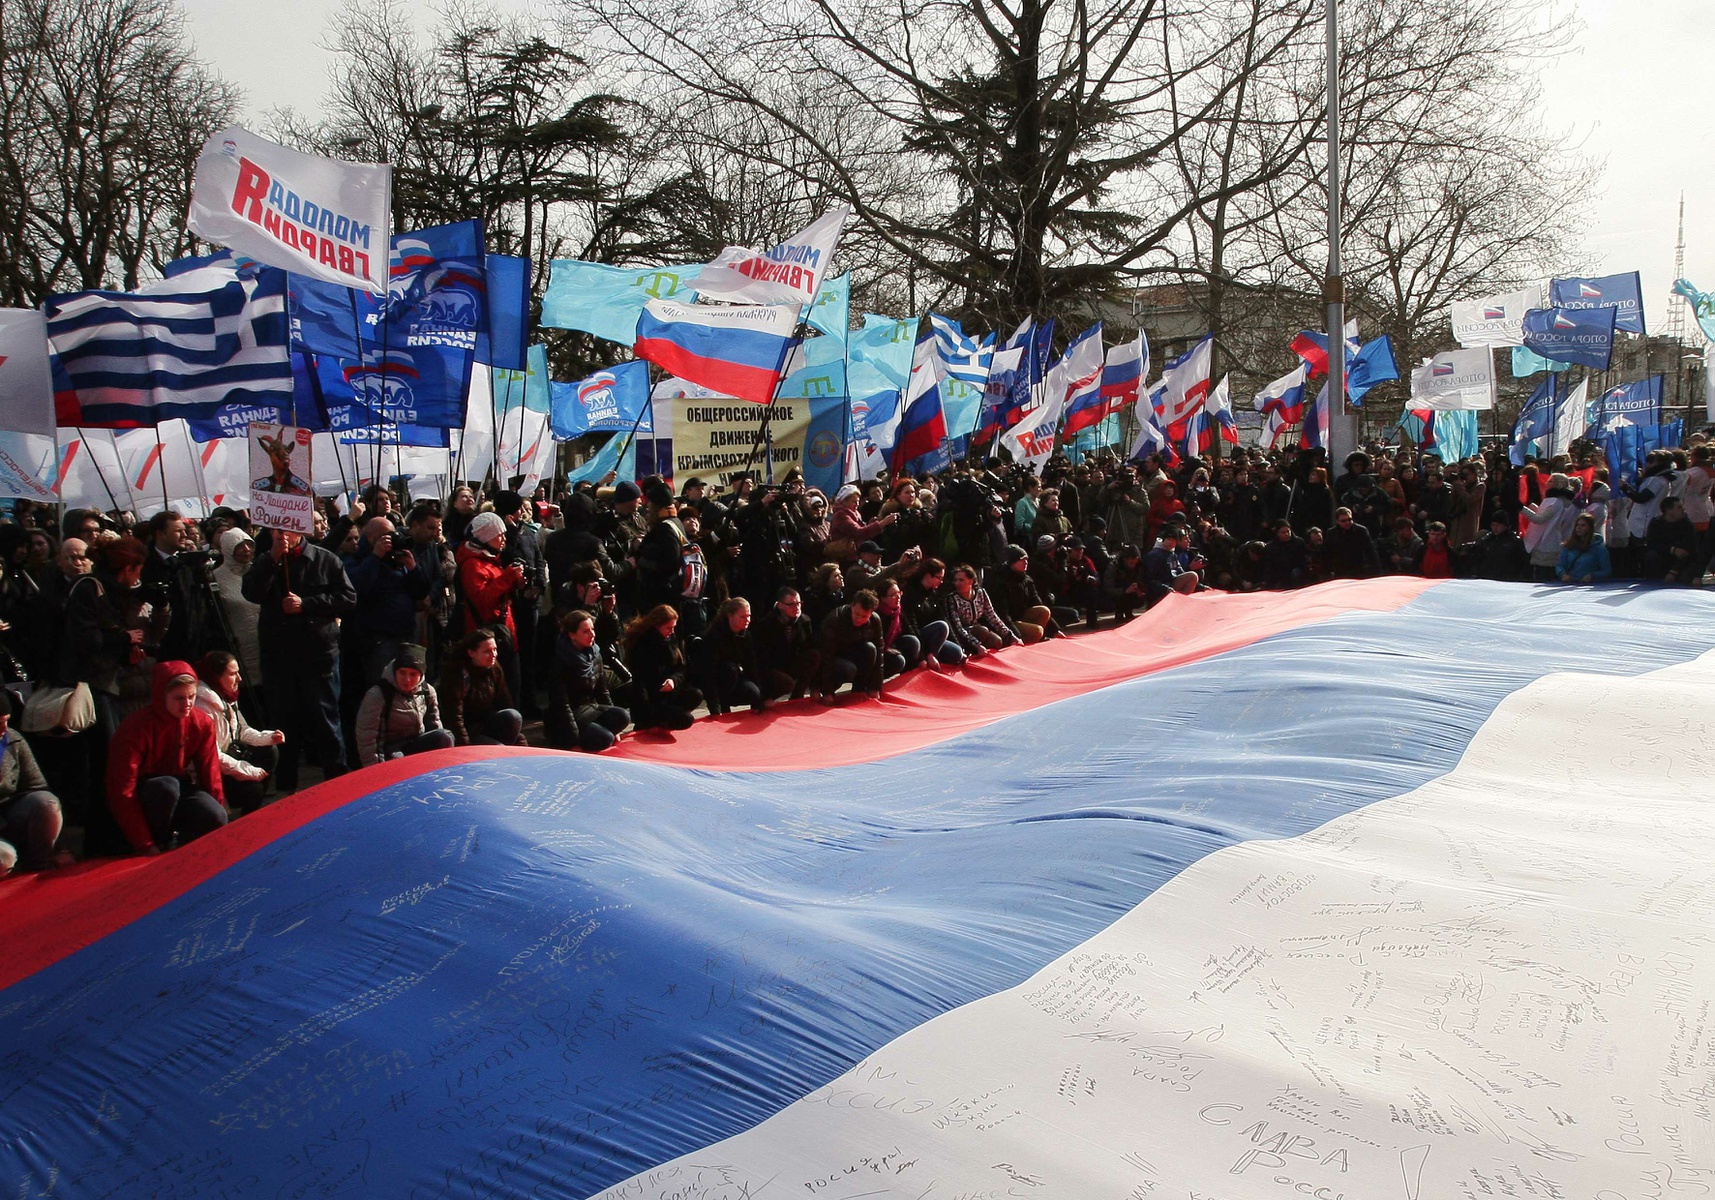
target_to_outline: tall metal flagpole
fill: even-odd
[[[1328,263],[1324,289],[1327,317],[1329,434],[1326,447],[1332,476],[1341,470],[1345,458],[1357,448],[1355,421],[1346,406],[1345,319],[1345,292],[1341,260],[1341,223],[1339,41],[1338,0],[1325,0],[1326,40],[1328,239]]]

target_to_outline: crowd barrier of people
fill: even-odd
[[[1580,583],[1629,578],[1699,586],[1715,548],[1710,524],[1715,448],[1695,434],[1686,448],[1652,452],[1635,480],[1613,482],[1596,451],[1515,468],[1502,450],[1454,464],[1374,447],[1349,457],[1334,478],[1320,453],[1237,451],[1227,460],[1125,463],[1112,453],[1049,462],[1041,478],[992,460],[936,476],[850,484],[827,497],[792,472],[776,486],[741,475],[721,494],[693,477],[676,493],[659,478],[533,495],[459,487],[448,498],[401,505],[392,491],[373,486],[341,513],[324,501],[311,536],[254,528],[244,512],[218,508],[204,520],[17,504],[0,529],[0,663],[10,705],[0,705],[0,873],[68,862],[67,818],[81,833],[81,855],[154,854],[188,842],[299,788],[305,761],[324,778],[439,747],[525,744],[600,753],[628,730],[682,731],[703,713],[761,712],[782,699],[875,695],[907,671],[954,671],[973,659],[1134,617],[1173,593],[1275,591],[1388,574]]]

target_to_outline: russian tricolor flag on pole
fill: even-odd
[[[935,336],[932,332],[918,340],[901,416],[890,456],[890,468],[896,477],[911,461],[938,451],[948,436],[940,389],[941,372]]]
[[[725,395],[764,404],[772,401],[794,339],[799,305],[699,305],[652,299],[645,304],[637,326],[634,353],[678,377]]]
[[[1107,417],[1136,404],[1149,359],[1148,346],[1141,330],[1136,338],[1109,349],[1100,375],[1099,395],[1081,396],[1069,404],[1064,428],[1068,438],[1081,430],[1095,426]]]

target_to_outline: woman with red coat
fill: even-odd
[[[1148,539],[1152,544],[1159,538],[1161,529],[1168,524],[1184,518],[1186,512],[1185,505],[1177,497],[1177,486],[1170,480],[1165,480],[1158,484],[1147,514]]]
[[[210,717],[195,706],[198,678],[189,663],[173,660],[157,664],[152,675],[151,705],[130,715],[121,723],[110,746],[106,774],[109,808],[133,850],[151,856],[171,847],[174,835],[184,845],[224,825],[227,820],[215,725]]]
[[[470,521],[465,542],[455,551],[458,572],[457,581],[465,612],[463,634],[470,634],[480,628],[494,629],[500,662],[511,696],[522,696],[522,689],[516,628],[512,610],[514,596],[525,586],[526,576],[522,563],[502,561],[508,533],[504,519],[492,512],[482,512]],[[526,619],[534,620],[534,613],[527,613]]]

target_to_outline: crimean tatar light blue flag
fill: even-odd
[[[633,344],[644,305],[649,300],[677,299],[683,302],[691,300],[693,285],[702,264],[655,267],[618,267],[578,260],[553,259],[548,288],[544,296],[540,324],[546,327],[580,330],[629,347]]]
[[[1566,370],[1569,364],[1546,358],[1521,345],[1511,348],[1511,371],[1514,378],[1524,378],[1545,371],[1561,372]]]
[[[1686,300],[1691,307],[1706,340],[1715,344],[1715,293],[1698,291],[1690,282],[1684,279],[1678,279],[1673,286],[1673,292]]]
[[[843,342],[850,338],[850,272],[824,282],[805,318],[808,324],[821,333],[839,338]]]
[[[635,478],[636,440],[628,431],[612,433],[608,440],[590,460],[568,472],[567,477],[568,486],[584,481],[599,482],[611,471],[615,472],[617,480],[631,480]]]

